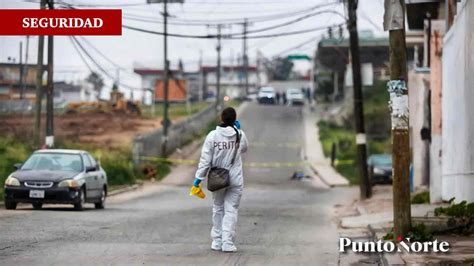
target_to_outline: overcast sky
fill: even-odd
[[[346,15],[344,7],[340,0],[185,0],[185,4],[169,4],[170,23],[190,24],[190,20],[195,20],[213,22],[247,18],[254,20],[263,16],[273,16],[270,21],[255,22],[249,27],[249,31],[277,25],[294,20],[316,10],[290,17],[286,14],[296,12],[302,12],[318,5],[336,3],[317,10],[334,10]],[[137,87],[140,83],[139,78],[132,74],[135,65],[163,67],[163,37],[124,29],[122,36],[85,36],[86,39],[112,61],[124,68],[121,72],[122,81]],[[123,24],[161,32],[163,28],[161,14],[162,4],[147,5],[145,0],[104,0],[100,1],[86,0],[64,0],[63,2],[78,4],[125,5],[120,7],[123,11]],[[316,47],[316,40],[293,50],[284,51],[308,40],[326,34],[326,29],[297,35],[259,39],[249,39],[248,44],[250,61],[254,62],[258,51],[268,57],[298,53],[313,54]],[[169,56],[172,66],[176,66],[179,60],[183,61],[185,70],[196,70],[201,55],[205,65],[214,65],[216,60],[216,40],[186,39],[169,37]],[[55,79],[72,81],[85,78],[89,71],[72,45],[69,37],[59,36],[55,38]],[[382,35],[383,0],[359,0],[358,21],[359,30],[372,30],[377,35]],[[335,14],[320,14],[283,27],[253,34],[253,35],[274,34],[336,25],[343,22],[343,18]],[[26,37],[16,36],[0,36],[0,62],[7,62],[9,57],[18,59],[20,41],[26,42]],[[242,40],[224,40],[222,47],[223,64],[235,63],[242,50]],[[216,30],[214,27],[182,25],[169,25],[169,32],[190,35],[214,34]],[[38,0],[13,0],[0,2],[0,9],[34,9],[39,8]],[[37,45],[37,37],[33,35],[30,39],[28,63],[36,63]],[[97,54],[93,57],[109,72],[115,76],[115,67]],[[223,33],[237,33],[242,31],[242,25],[235,24],[224,27]],[[132,20],[127,18],[146,20],[147,22]]]

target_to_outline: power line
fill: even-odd
[[[73,36],[69,36],[69,39],[73,45],[74,48],[79,55],[84,64],[85,64],[90,71],[90,72],[94,72],[92,68],[89,63],[84,56],[79,49],[79,48],[72,37]]]
[[[309,8],[301,9],[295,11],[282,13],[273,14],[262,16],[249,17],[248,20],[250,22],[261,22],[286,18],[302,14],[308,13],[317,9],[325,7],[332,6],[338,4],[338,2],[332,2],[323,4],[315,5]],[[170,17],[168,18],[174,22],[171,23],[176,23],[173,21],[181,22],[196,23],[204,25],[215,24],[231,24],[237,22],[242,22],[243,18],[233,18],[214,20],[185,19],[182,19]],[[78,7],[98,7],[97,5],[73,4],[62,1],[57,3],[68,8],[75,9]],[[137,19],[147,20],[141,16]],[[154,18],[147,17],[152,20]],[[161,20],[159,23],[163,23]],[[24,0],[27,1],[32,1],[30,0]]]
[[[71,37],[76,43],[82,51],[97,68],[105,75],[109,78],[113,80],[115,80],[115,77],[105,70],[89,53],[79,41],[75,36],[71,36]],[[128,89],[135,90],[141,90],[143,89],[119,82],[117,82],[118,84],[119,85]]]
[[[322,10],[324,11],[320,11],[303,16],[293,20],[282,23],[264,28],[253,30],[247,31],[247,33],[255,33],[270,30],[278,28],[297,23],[304,20],[309,18],[312,17],[323,14],[330,13],[338,15],[346,19],[342,14],[336,11],[332,10]]]
[[[274,1],[270,2],[266,1],[262,2],[242,1],[229,1],[223,2],[201,1],[189,1],[188,3],[192,4],[213,5],[217,4],[222,5],[247,5],[245,4],[252,5],[270,5],[268,4],[277,5],[289,4],[293,5],[296,4],[292,1]],[[73,4],[81,7],[102,7],[106,8],[111,7],[124,7],[145,6],[150,4],[141,1],[140,2],[134,3],[112,4],[96,4],[78,3]],[[57,3],[66,3],[68,2],[61,1]],[[309,4],[307,3],[295,3],[298,4]]]
[[[266,31],[283,27],[293,24],[294,24],[307,19],[318,15],[330,13],[331,14],[335,14],[340,16],[345,19],[346,19],[344,15],[339,12],[332,10],[322,10],[324,11],[319,11],[302,16],[295,19],[274,25],[259,29],[258,29],[247,31],[247,33],[254,33]],[[123,17],[126,19],[145,22],[156,23],[162,23],[160,22],[155,20],[151,20],[140,18],[135,18],[129,17],[126,15]],[[193,24],[179,23],[174,25],[191,26],[210,26],[208,25],[198,24]],[[218,24],[221,25],[223,24]]]
[[[204,39],[211,39],[217,37],[216,35],[189,35],[183,34],[167,33],[166,35],[172,37],[185,38]],[[158,35],[165,35],[163,32],[159,32],[145,29],[134,27],[123,24],[122,27],[128,29],[141,32]]]
[[[309,8],[301,9],[296,11],[281,13],[252,17],[248,17],[248,22],[250,23],[267,21],[281,19],[299,15],[311,12],[320,8],[331,6],[338,4],[338,2],[332,2],[330,3],[315,5]],[[220,19],[216,20],[207,20],[191,19],[187,19],[171,18],[175,21],[188,22],[203,23],[212,24],[210,23],[219,24],[226,24],[226,21],[231,23],[236,21],[242,23],[243,18],[229,18],[224,20]]]
[[[316,36],[314,36],[293,47],[289,48],[288,48],[273,55],[273,57],[277,57],[288,52],[292,50],[298,49],[298,48],[302,47],[307,44],[313,42],[318,39],[323,35],[319,34]]]
[[[122,67],[118,65],[118,64],[114,62],[109,58],[103,54],[100,50],[90,43],[86,38],[82,37],[80,37],[81,39],[82,40],[97,53],[100,55],[111,64],[117,68],[121,69]]]
[[[335,25],[329,26],[319,27],[308,29],[301,30],[297,31],[288,32],[272,34],[260,35],[247,36],[248,39],[268,38],[275,37],[280,37],[293,35],[302,34],[329,28],[333,28],[342,26],[347,23],[341,23]],[[208,39],[215,38],[218,36],[214,35],[189,35],[183,34],[167,33],[168,36],[182,38]],[[164,35],[164,33],[145,29],[130,26],[126,25],[122,25],[123,28],[146,33],[158,35]],[[231,34],[223,35],[223,38],[230,39],[243,39],[242,33]]]

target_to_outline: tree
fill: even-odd
[[[93,71],[92,71],[86,79],[87,82],[93,85],[94,90],[96,91],[98,95],[101,95],[101,91],[104,86],[104,81],[102,77],[97,73]]]
[[[273,59],[269,62],[266,63],[267,72],[271,80],[288,80],[292,71],[294,64],[287,58],[279,58],[281,57]]]

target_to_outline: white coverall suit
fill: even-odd
[[[234,163],[231,167],[231,162],[234,150],[236,147],[236,132],[234,128],[229,126],[227,127],[218,126],[215,130],[211,131],[207,136],[202,149],[199,165],[196,173],[196,177],[202,180],[206,178],[208,171],[211,167],[219,167],[229,169],[230,175],[230,183],[229,187],[213,192],[213,215],[212,219],[213,223],[211,234],[214,243],[220,243],[223,245],[234,245],[235,231],[238,215],[238,210],[243,188],[243,169],[241,155],[248,149],[248,141],[243,131],[239,130],[241,136],[240,139],[239,150],[236,155]]]

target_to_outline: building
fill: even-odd
[[[13,100],[20,99],[21,95],[21,90],[24,89],[24,99],[34,99],[36,94],[35,89],[36,89],[37,65],[27,64],[29,65],[22,65],[24,69],[21,69],[21,65],[16,63],[0,63],[0,100]],[[24,77],[23,84],[20,80],[22,70],[24,73]],[[44,66],[44,70],[46,70],[46,66]]]
[[[189,98],[190,100],[195,99],[196,95],[202,95],[202,88],[197,84],[200,84],[200,75],[193,73],[188,73],[176,70],[171,70],[169,78],[168,89],[169,97],[170,101],[179,102],[185,102]],[[135,68],[134,72],[140,76],[142,85],[140,86],[147,92],[148,98],[154,98],[154,101],[161,101],[164,99],[163,94],[163,85],[162,81],[164,77],[164,72],[162,69],[140,68]]]
[[[54,102],[59,104],[60,103],[70,103],[87,102],[91,102],[98,101],[98,92],[94,90],[93,86],[89,83],[85,81],[81,82],[79,85],[75,84],[67,83],[63,81],[58,82],[54,82]]]
[[[424,35],[424,50],[422,63],[409,78],[410,102],[410,128],[412,132],[413,162],[415,177],[420,173],[424,176],[428,176],[431,202],[447,201],[453,198],[458,202],[465,200],[469,202],[474,201],[474,142],[471,135],[474,131],[474,120],[472,120],[474,95],[472,88],[474,87],[474,65],[470,51],[474,49],[474,38],[471,34],[474,30],[474,2],[466,0],[459,1],[427,0],[412,0],[407,2],[407,12],[408,24],[411,30],[417,30]]]
[[[321,40],[318,44],[315,56],[314,64],[315,72],[315,89],[329,89],[323,87],[328,85],[333,94],[333,99],[343,99],[345,95],[350,96],[352,95],[346,83],[352,79],[346,77],[350,71],[350,57],[349,52],[350,48],[349,39],[340,34],[338,37],[332,35]],[[362,68],[362,74],[366,76],[382,80],[389,80],[389,41],[388,36],[379,37],[375,36],[371,31],[359,31],[359,45],[360,57]],[[408,62],[420,61],[422,54],[419,50],[422,50],[423,37],[418,34],[413,34],[407,33]],[[367,80],[363,83],[371,84],[370,80]]]
[[[441,92],[442,128],[442,157],[441,196],[442,200],[448,200],[454,197],[456,202],[464,201],[474,202],[474,121],[473,117],[474,111],[474,74],[474,57],[472,53],[474,49],[474,2],[470,0],[462,0],[460,1],[449,1],[449,5],[446,9],[447,17],[446,22],[447,30],[442,40],[442,88]]]
[[[221,95],[226,95],[232,98],[240,98],[245,96],[245,67],[241,65],[234,66],[229,65],[221,67],[220,77]],[[216,96],[217,80],[217,66],[204,66],[200,68],[203,78],[203,85],[204,95],[211,96]],[[252,92],[257,90],[261,83],[261,78],[256,66],[249,66],[247,69],[248,76],[249,92]]]

